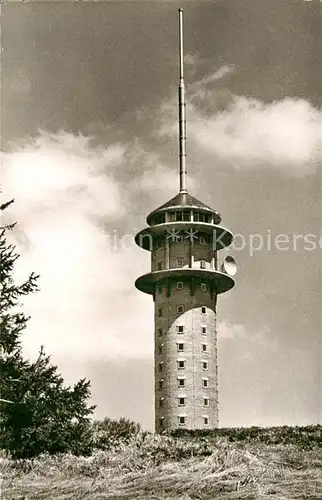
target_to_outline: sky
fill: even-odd
[[[235,243],[227,250],[239,263],[235,289],[220,297],[218,308],[219,369],[219,414],[221,426],[243,426],[302,425],[322,423],[321,271],[322,79],[322,4],[316,0],[234,0],[174,2],[56,2],[43,0],[26,3],[14,2],[2,6],[2,48],[1,161],[3,200],[15,197],[15,203],[6,212],[4,220],[18,222],[12,238],[20,254],[16,272],[17,281],[23,281],[32,270],[39,275],[39,293],[24,300],[24,310],[31,318],[23,339],[24,354],[33,360],[42,344],[69,384],[83,377],[90,379],[96,418],[123,416],[140,422],[146,430],[153,428],[153,300],[135,289],[135,278],[149,271],[149,254],[134,245],[133,236],[146,225],[146,215],[178,192],[178,136],[177,113],[178,51],[178,7],[184,8],[184,42],[187,109],[188,192],[221,213],[223,225],[235,233]]]

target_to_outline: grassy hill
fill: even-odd
[[[171,436],[159,436],[140,431],[128,440],[114,440],[106,450],[95,450],[90,457],[77,457],[69,455],[55,456],[42,456],[36,459],[16,462],[6,458],[1,459],[2,486],[0,500],[48,500],[87,499],[162,500],[267,499],[286,500],[307,499],[322,499],[322,426],[291,428],[287,427],[264,429],[257,428],[241,429],[223,429],[205,432],[179,432]]]

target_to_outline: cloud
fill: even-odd
[[[189,53],[184,55],[184,76],[187,76],[186,75],[191,79],[193,78],[197,70],[197,68],[200,63],[200,59],[199,54],[193,54]],[[176,60],[176,67],[177,65],[178,64]]]
[[[193,83],[187,86],[188,92],[204,88],[207,85],[222,79],[226,76],[232,74],[235,70],[235,66],[233,65],[223,65],[220,69],[213,73],[209,75],[204,77],[200,80]],[[199,92],[196,92],[195,96],[197,96]]]
[[[200,60],[199,55],[189,53],[184,55],[184,64],[185,64],[196,66],[197,65],[199,60]]]
[[[114,145],[106,150],[99,148],[93,150],[90,146],[90,138],[64,133],[53,135],[42,131],[39,136],[15,148],[14,152],[4,154],[3,158],[5,173],[4,185],[17,198],[13,209],[23,214],[23,224],[31,225],[38,222],[38,218],[43,218],[54,211],[55,215],[68,213],[79,217],[100,214],[112,214],[121,209],[119,191],[111,176],[105,176],[105,170],[120,162],[125,149],[118,145]]]
[[[307,100],[287,98],[267,104],[257,99],[233,95],[226,89],[212,90],[206,88],[207,80],[212,81],[216,75],[212,76],[198,83],[199,88],[191,94],[187,93],[187,139],[190,151],[202,151],[212,156],[215,161],[230,165],[236,170],[243,169],[248,170],[268,167],[279,170],[282,174],[301,177],[316,172],[317,166],[322,160],[322,111],[315,108]],[[175,100],[172,98],[162,106],[163,121],[159,133],[168,137],[172,136],[177,128],[177,122]],[[223,67],[217,74],[221,73],[225,72]]]
[[[217,330],[218,332],[218,339],[221,344],[233,341],[232,345],[233,345],[232,353],[238,354],[238,359],[245,358],[249,359],[258,357],[256,356],[261,353],[269,351],[274,352],[278,352],[279,348],[279,344],[276,339],[272,338],[268,325],[262,325],[254,331],[254,329],[248,330],[246,326],[242,324],[238,324],[230,323],[227,319],[219,322]]]
[[[227,321],[223,321],[219,323],[218,328],[218,338],[221,339],[247,339],[248,337],[245,326],[242,324],[232,324]]]
[[[322,143],[322,113],[305,100],[288,98],[271,104],[265,104],[259,101],[242,97],[235,97],[233,104],[225,111],[205,120],[198,110],[194,110],[189,126],[192,138],[200,146],[206,148],[220,157],[232,162],[236,168],[251,168],[258,167],[263,162],[287,172],[298,175],[304,175],[315,170],[317,160],[321,159]]]
[[[153,353],[151,330],[153,326],[153,307],[151,298],[135,290],[134,281],[139,274],[148,271],[148,255],[133,244],[132,235],[122,241],[118,225],[119,220],[131,215],[129,207],[124,202],[124,188],[120,179],[116,179],[114,172],[126,167],[126,153],[128,145],[114,144],[104,147],[91,146],[91,138],[65,133],[53,134],[42,132],[36,137],[26,141],[2,157],[3,199],[15,198],[15,202],[6,213],[6,222],[17,220],[19,224],[11,237],[21,256],[17,264],[17,280],[23,280],[32,270],[40,274],[40,292],[24,300],[24,309],[31,318],[23,343],[25,351],[29,356],[35,355],[40,345],[44,344],[47,352],[55,358],[69,353],[75,358],[134,357],[151,357]],[[168,186],[168,170],[161,167],[159,178],[160,188]],[[143,185],[138,197],[151,188],[148,176],[142,173]],[[137,187],[137,183],[126,185],[126,196],[132,200]],[[103,219],[106,225],[104,229],[99,222]]]

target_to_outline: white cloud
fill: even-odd
[[[27,228],[38,224],[40,218],[46,218],[54,213],[56,217],[65,217],[66,213],[75,217],[79,217],[96,215],[113,214],[122,209],[119,191],[112,177],[108,175],[108,170],[115,162],[120,164],[124,151],[122,147],[118,145],[110,147],[106,150],[90,148],[90,139],[82,136],[76,137],[71,134],[63,133],[56,135],[42,133],[34,141],[21,146],[14,151],[3,155],[4,177],[3,181],[7,196],[14,196],[16,200],[13,211],[23,215],[23,221]],[[106,168],[107,175],[103,174]]]
[[[306,100],[285,99],[281,101],[266,105],[258,101],[239,97],[235,99],[234,104],[226,111],[206,120],[197,112],[193,115],[189,126],[193,139],[197,141],[201,147],[205,147],[219,156],[226,159],[235,161],[236,166],[253,168],[263,162],[279,167],[285,171],[289,169],[291,173],[305,174],[315,168],[314,162],[321,156],[322,134],[322,113],[315,109]]]
[[[146,297],[134,289],[134,281],[141,270],[147,271],[149,264],[148,254],[133,245],[118,245],[114,248],[104,230],[97,223],[97,218],[105,218],[113,223],[114,217],[127,216],[122,199],[122,187],[114,178],[111,172],[115,166],[123,168],[125,147],[119,144],[104,148],[91,147],[90,138],[64,133],[54,135],[42,133],[37,138],[4,155],[2,161],[3,199],[15,198],[15,202],[6,212],[6,217],[19,222],[12,236],[21,256],[17,264],[17,280],[23,280],[32,270],[40,274],[40,292],[26,298],[24,308],[31,319],[23,340],[25,352],[30,356],[35,355],[40,345],[44,343],[46,351],[56,357],[67,353],[76,358],[92,357],[139,356],[152,356],[153,305],[150,297]],[[166,185],[167,171],[163,171],[160,182]]]
[[[188,92],[192,92],[190,91],[195,90],[201,89],[210,83],[217,82],[217,81],[222,79],[226,76],[233,73],[235,71],[235,67],[232,65],[224,65],[221,67],[215,72],[209,75],[204,77],[200,80],[192,83],[193,84],[188,85],[187,88]]]
[[[221,321],[218,325],[218,338],[221,339],[247,339],[248,336],[244,325],[242,324],[232,324],[227,321]]]
[[[154,197],[161,193],[165,198],[169,196],[169,193],[178,182],[178,172],[172,170],[160,160],[160,155],[151,149],[151,151],[146,152],[137,137],[126,152],[126,160],[131,165],[136,174],[131,178],[131,188],[133,189],[138,186],[138,177],[140,178],[139,185],[141,191],[149,193]],[[154,131],[151,132],[153,136]]]
[[[237,355],[238,359],[251,359],[251,358],[255,359],[258,354],[269,351],[276,352],[280,349],[277,340],[272,338],[268,325],[263,325],[255,331],[253,330],[248,331],[244,324],[233,324],[226,320],[224,320],[219,322],[217,330],[218,332],[218,339],[221,344],[228,341],[233,341],[233,348],[231,348],[231,352],[233,355]]]
[[[228,163],[237,169],[251,169],[271,166],[287,175],[300,176],[315,172],[318,164],[322,159],[322,112],[314,107],[306,100],[288,98],[268,104],[258,100],[227,94],[223,102],[223,92],[206,89],[201,80],[199,90],[191,94],[187,93],[187,139],[189,146],[189,151],[199,149],[212,155],[215,160]],[[177,127],[176,107],[173,98],[163,105],[163,122],[160,133],[164,135],[172,136]]]

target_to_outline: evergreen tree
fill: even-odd
[[[41,347],[37,361],[33,363],[23,358],[21,343],[21,336],[29,320],[20,309],[23,296],[36,292],[38,276],[32,273],[24,283],[16,286],[13,276],[16,261],[19,257],[14,246],[8,243],[6,235],[15,225],[0,227],[0,413],[0,447],[10,452],[14,458],[32,457],[44,452],[54,453],[63,452],[71,452],[75,454],[89,454],[92,448],[92,438],[90,417],[95,407],[87,405],[90,395],[90,382],[82,379],[71,388],[64,385],[64,380]],[[0,213],[11,204],[13,200],[0,206]]]

